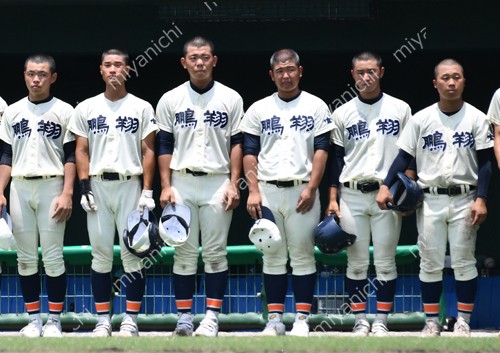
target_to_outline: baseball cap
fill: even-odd
[[[12,223],[10,215],[7,213],[5,205],[4,207],[3,205],[1,214],[3,219],[0,219],[0,248],[6,251],[12,251],[17,250],[17,245],[14,237],[12,231]]]
[[[191,211],[189,207],[178,203],[174,206],[169,202],[165,207],[162,213],[160,223],[160,235],[165,242],[170,246],[181,246],[187,241],[190,231]]]
[[[133,234],[133,239],[129,245],[132,249],[140,251],[144,251],[148,249],[150,245],[149,235],[147,234],[149,221],[149,211],[146,207],[142,215],[140,214],[140,210],[135,210],[130,213],[128,217],[127,223],[128,227],[127,228],[129,232]]]

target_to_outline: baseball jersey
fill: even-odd
[[[6,108],[7,108],[7,104],[0,96],[0,119],[1,119],[3,114]],[[0,121],[1,123],[1,120]]]
[[[297,98],[289,102],[280,99],[277,93],[256,102],[249,108],[244,117],[241,127],[241,131],[260,137],[261,150],[258,156],[258,179],[263,181],[280,180],[285,181],[294,179],[298,180],[309,181],[312,168],[312,163],[314,155],[314,138],[331,130],[333,126],[330,112],[327,106],[320,98],[303,91]]]
[[[408,104],[389,95],[384,93],[379,101],[373,104],[365,104],[357,97],[336,109],[332,116],[334,128],[331,135],[331,141],[345,149],[344,166],[338,181],[342,183],[353,180],[362,181],[384,180],[391,165],[398,153],[396,143],[405,125],[411,117],[411,110]]]
[[[134,176],[143,174],[142,159],[142,142],[149,134],[158,130],[152,106],[147,102],[129,93],[123,98],[114,102],[108,100],[103,93],[81,102],[76,108],[69,129],[77,135],[88,138],[90,162],[89,176],[99,175],[105,172],[114,172],[129,176]]]
[[[213,86],[207,93],[199,94],[191,88],[190,80],[183,84],[164,94],[158,103],[156,115],[160,129],[174,135],[174,148],[170,168],[176,170],[187,168],[208,173],[226,174],[230,172],[230,157],[231,137],[239,132],[239,125],[244,113],[242,98],[237,92],[222,84],[215,81]]]
[[[491,123],[500,126],[500,89],[498,89],[494,94],[489,107],[487,115],[487,120]]]
[[[27,176],[46,176],[53,175],[64,176],[64,144],[75,140],[74,135],[69,131],[68,127],[73,111],[73,107],[55,97],[46,103],[34,104],[26,97],[6,108],[0,128],[0,139],[12,146],[12,177]]]
[[[409,121],[397,143],[398,147],[415,157],[418,168],[418,182],[422,188],[429,187],[446,187],[454,185],[477,185],[478,175],[478,161],[476,151],[493,147],[493,138],[485,114],[469,104],[464,102],[463,106],[457,113],[450,116],[445,115],[439,108],[437,103],[419,112]]]

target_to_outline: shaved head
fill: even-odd
[[[271,56],[270,62],[271,70],[273,70],[275,66],[279,63],[283,63],[287,61],[291,61],[295,63],[299,68],[300,64],[300,60],[298,55],[294,50],[290,49],[282,49],[277,51]]]
[[[434,78],[436,79],[438,74],[439,66],[444,65],[442,66],[447,66],[458,65],[461,69],[462,74],[464,77],[464,70],[462,65],[457,61],[453,59],[449,58],[444,60],[443,60],[435,66],[434,73]]]

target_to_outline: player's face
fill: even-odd
[[[364,61],[356,60],[354,68],[351,72],[354,80],[355,80],[357,87],[360,92],[369,93],[373,92],[379,89],[380,84],[380,80],[383,76],[385,69],[382,67],[381,69],[377,64],[377,60],[370,60]]]
[[[123,57],[119,55],[106,55],[100,67],[100,72],[104,81],[114,87],[121,86],[126,80],[130,67],[125,65],[125,61]]]
[[[217,61],[217,56],[214,56],[211,51],[209,45],[198,48],[193,46],[187,46],[187,52],[185,57],[181,58],[181,63],[183,67],[187,70],[191,78],[192,78],[196,81],[206,81],[212,79],[212,75],[213,69],[216,65]]]
[[[292,97],[300,92],[298,87],[303,70],[302,66],[297,66],[296,62],[290,61],[280,63],[276,64],[273,69],[269,72],[272,79],[275,83],[277,87],[279,93]]]
[[[452,100],[461,99],[462,95],[465,85],[465,79],[462,72],[460,65],[438,65],[438,72],[437,76],[435,80],[433,80],[434,86],[438,91],[441,97],[446,100]]]
[[[39,98],[44,99],[50,95],[50,88],[51,84],[55,82],[57,78],[57,73],[51,74],[48,62],[38,64],[34,62],[29,61],[27,65],[26,70],[24,74],[26,85],[30,93],[30,98]]]

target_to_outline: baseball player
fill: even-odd
[[[7,107],[7,103],[0,97],[0,125],[1,123],[1,119],[3,115],[3,113],[6,107]],[[4,141],[0,140],[0,155],[3,154],[3,142]],[[0,268],[0,288],[1,286],[1,281],[2,277],[1,276],[1,265]]]
[[[4,112],[7,107],[7,103],[0,97],[0,118],[2,117]]]
[[[87,223],[93,258],[92,263],[92,287],[99,320],[94,331],[94,336],[111,336],[110,307],[111,273],[113,258],[113,248],[116,229],[121,234],[127,227],[127,219],[131,211],[138,208],[142,210],[146,207],[151,211],[155,207],[152,188],[155,166],[154,143],[157,126],[152,105],[126,92],[125,80],[130,69],[128,55],[124,50],[111,49],[102,53],[100,70],[102,77],[106,84],[105,92],[82,102],[76,108],[69,128],[75,133],[77,142],[76,155],[77,170],[80,181],[81,205],[87,213]],[[122,321],[119,336],[138,336],[137,317],[141,306],[145,284],[145,273],[141,259],[135,256],[126,249],[121,236],[118,237],[121,247],[121,257],[125,272],[122,282],[126,289],[126,314]],[[140,178],[143,174],[142,188]]]
[[[442,290],[442,279],[447,241],[450,246],[451,264],[455,274],[458,309],[458,319],[454,327],[454,336],[463,337],[470,336],[469,323],[477,291],[477,277],[476,260],[474,256],[476,235],[479,226],[486,218],[487,212],[486,203],[487,191],[491,174],[491,155],[493,142],[486,116],[477,109],[462,100],[465,81],[462,65],[452,59],[445,59],[435,67],[433,83],[440,96],[439,102],[419,112],[409,121],[397,143],[400,150],[398,155],[391,167],[377,197],[377,202],[381,209],[387,209],[386,202],[393,202],[388,187],[395,180],[397,172],[403,170],[411,158],[416,157],[418,181],[424,192],[424,201],[422,207],[417,210],[418,246],[421,259],[420,272],[422,299],[427,317],[426,324],[421,334],[424,337],[440,336],[440,328],[438,319],[440,298]]]
[[[314,232],[320,218],[320,206],[318,186],[323,175],[328,154],[328,143],[330,131],[333,127],[329,109],[321,99],[299,89],[299,83],[303,70],[297,53],[290,49],[282,49],[273,54],[270,61],[271,69],[269,73],[277,88],[277,93],[256,102],[249,108],[243,120],[241,129],[244,133],[244,169],[249,188],[249,196],[246,208],[254,220],[262,218],[261,206],[268,207],[272,212],[284,245],[278,252],[273,254],[264,252],[264,282],[268,303],[269,317],[263,335],[284,335],[283,313],[288,281],[286,265],[289,251],[292,274],[292,286],[296,302],[296,317],[291,334],[295,336],[309,337],[309,315],[311,308],[316,280],[316,265],[314,255]]]
[[[410,106],[402,101],[382,92],[380,83],[385,71],[381,58],[377,53],[367,51],[357,54],[352,60],[352,76],[355,81],[359,95],[334,111],[333,116],[334,128],[331,135],[332,146],[330,162],[330,202],[325,215],[338,214],[343,231],[357,235],[357,241],[346,250],[348,259],[346,275],[346,285],[355,319],[353,336],[367,336],[371,330],[374,336],[388,336],[387,317],[392,307],[397,283],[397,273],[395,258],[401,227],[401,215],[395,212],[384,212],[379,209],[375,201],[379,187],[397,153],[396,142],[403,128],[411,116]],[[368,290],[367,272],[370,260],[369,254],[370,238],[374,248],[374,262],[378,281],[374,282],[377,298],[377,316],[371,328],[366,318],[366,305]],[[340,205],[336,200],[340,189]]]
[[[487,119],[493,126],[494,132],[494,136],[500,136],[500,88],[494,94],[491,101],[487,114]],[[495,139],[494,140],[494,153],[500,169],[500,137]]]
[[[226,244],[233,210],[239,205],[239,182],[242,165],[242,135],[238,127],[243,114],[243,102],[238,93],[218,82],[213,80],[212,73],[218,59],[214,54],[214,44],[204,37],[195,37],[185,43],[181,63],[190,76],[189,81],[164,94],[157,106],[157,118],[160,129],[159,137],[160,148],[158,161],[162,186],[160,201],[163,208],[167,203],[188,205],[191,210],[190,235],[185,244],[175,249],[173,272],[173,282],[179,319],[173,336],[190,336],[193,332],[192,299],[194,291],[201,231],[202,255],[205,266],[206,315],[194,333],[199,336],[215,337],[218,333],[218,315],[220,311],[227,283],[228,269]]]
[[[17,244],[18,267],[21,289],[29,317],[29,324],[20,331],[21,337],[62,337],[60,319],[66,292],[66,276],[63,255],[63,244],[65,223],[71,216],[74,181],[76,173],[75,162],[75,136],[67,129],[74,109],[70,105],[52,96],[50,92],[51,85],[57,80],[56,63],[50,55],[36,54],[29,56],[24,65],[24,78],[29,92],[28,96],[11,105],[5,109],[0,128],[0,138],[4,143],[4,149],[0,162],[0,208],[8,204],[3,194],[11,176],[10,197],[10,213],[13,225],[13,233]],[[38,270],[38,244],[40,244],[46,277],[46,283],[49,305],[49,319],[43,327],[40,315],[40,276]]]

